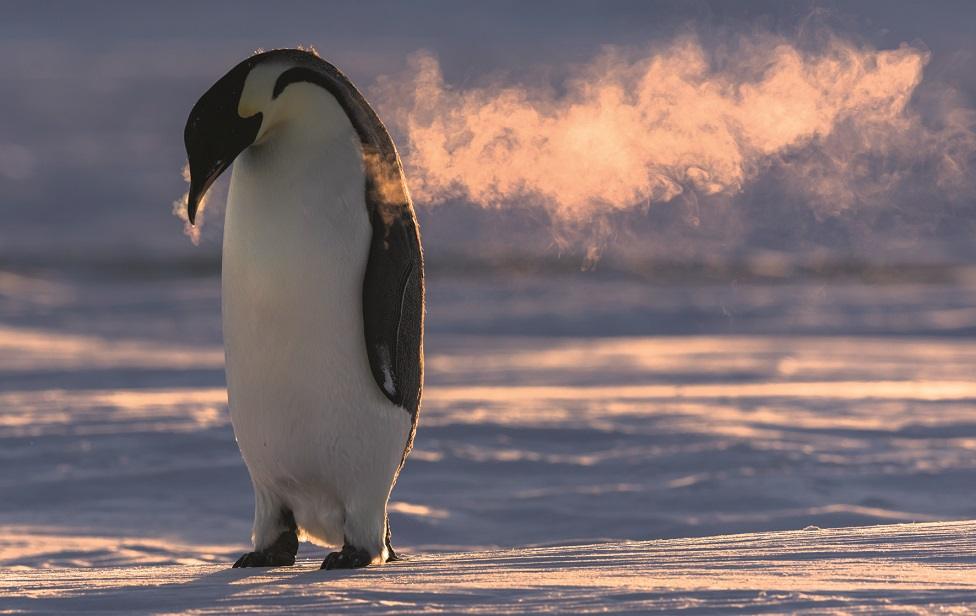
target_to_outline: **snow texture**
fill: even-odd
[[[732,535],[705,538],[611,543],[416,556],[384,567],[339,573],[318,570],[318,561],[299,561],[294,568],[235,570],[219,565],[172,565],[120,567],[101,569],[16,569],[2,571],[0,586],[4,609],[34,613],[95,612],[138,613],[357,613],[361,614],[486,613],[672,613],[771,612],[775,613],[884,611],[965,613],[976,608],[976,522],[960,522]]]
[[[973,523],[947,521],[976,519],[976,384],[971,381],[976,342],[969,336],[976,296],[967,285],[716,285],[654,286],[615,280],[432,280],[424,409],[417,441],[389,505],[394,546],[409,556],[405,562],[353,573],[319,572],[324,550],[303,545],[296,569],[233,572],[227,567],[248,545],[253,507],[251,486],[233,438],[226,407],[216,279],[74,280],[4,272],[0,285],[0,612],[224,613],[229,611],[490,612],[790,611],[975,609]]]

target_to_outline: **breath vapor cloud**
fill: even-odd
[[[806,51],[781,36],[759,35],[744,39],[725,55],[709,52],[696,37],[680,37],[650,53],[636,54],[612,48],[577,69],[558,95],[553,89],[508,85],[457,87],[445,82],[437,59],[426,51],[412,55],[408,79],[382,78],[374,90],[386,116],[404,137],[404,160],[412,191],[417,201],[431,205],[458,198],[487,207],[542,206],[565,238],[581,236],[594,249],[605,239],[613,213],[641,209],[682,196],[690,199],[732,197],[761,175],[776,172],[782,184],[802,195],[820,219],[857,207],[878,206],[906,181],[929,183],[931,189],[950,199],[975,192],[968,171],[976,148],[974,112],[940,92],[936,113],[925,120],[910,104],[930,56],[926,50],[904,44],[896,49],[878,50],[831,36],[815,51]]]

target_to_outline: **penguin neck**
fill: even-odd
[[[249,179],[250,202],[265,202],[263,214],[279,218],[306,212],[311,208],[328,217],[340,217],[347,214],[350,208],[360,208],[365,212],[364,194],[365,176],[362,145],[357,132],[336,99],[325,90],[312,84],[296,83],[286,89],[279,104],[269,115],[269,129],[235,162],[235,175],[239,168]],[[334,223],[338,225],[341,221],[335,218]]]
[[[224,246],[225,257],[245,259],[260,268],[276,267],[283,259],[295,257],[297,263],[313,254],[322,253],[322,262],[343,261],[344,256],[324,253],[333,250],[347,250],[346,242],[363,243],[363,251],[357,250],[355,271],[364,266],[369,240],[369,225],[365,200],[365,175],[361,142],[352,124],[334,97],[320,87],[310,84],[291,84],[282,95],[282,105],[273,111],[267,132],[235,161],[226,215]]]
[[[317,153],[349,146],[351,141],[353,149],[361,151],[360,140],[351,122],[335,97],[319,86],[307,83],[295,83],[288,87],[282,94],[269,118],[269,130],[258,138],[258,145],[266,144],[274,149],[289,150],[289,156],[317,157]]]

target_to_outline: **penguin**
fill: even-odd
[[[424,266],[419,227],[396,148],[380,119],[350,79],[315,53],[292,48],[259,53],[240,62],[203,94],[188,116],[184,136],[190,174],[187,214],[192,225],[204,194],[222,172],[233,165],[225,214],[221,289],[228,400],[234,433],[251,478],[255,499],[252,551],[241,556],[233,567],[292,566],[301,540],[338,548],[324,559],[321,569],[354,568],[396,560],[387,513],[388,500],[416,435],[423,382]]]

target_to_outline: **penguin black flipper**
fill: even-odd
[[[415,422],[419,408],[422,378],[422,342],[424,298],[423,262],[416,221],[408,201],[397,208],[384,204],[374,204],[370,216],[373,227],[373,235],[363,289],[363,304],[366,345],[373,376],[381,390],[390,401],[406,410]]]

